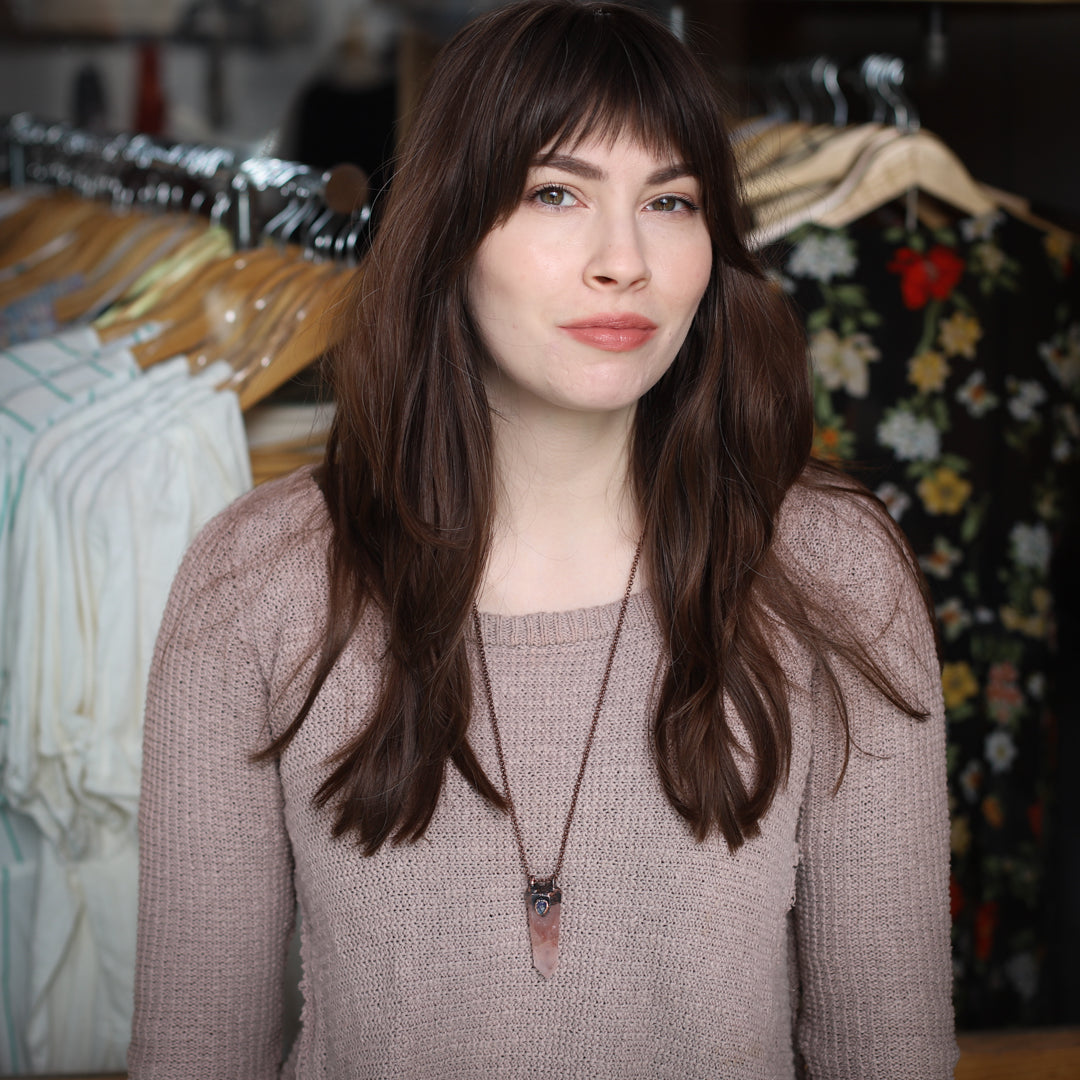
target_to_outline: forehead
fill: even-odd
[[[565,163],[567,159],[590,161],[596,160],[646,163],[657,166],[681,166],[687,174],[696,175],[697,170],[674,143],[668,140],[662,142],[641,137],[627,125],[612,130],[586,131],[550,141],[537,152],[531,164],[535,166]]]

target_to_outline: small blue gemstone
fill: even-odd
[[[549,903],[547,899],[543,897],[538,897],[534,902],[534,909],[538,916],[542,917],[546,915],[549,909]]]

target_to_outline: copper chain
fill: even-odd
[[[569,809],[564,827],[555,868],[551,876],[552,881],[557,881],[562,867],[572,822],[606,693],[642,550],[642,542],[639,541],[633,560],[591,723],[573,790]],[[472,612],[481,672],[504,792],[521,863],[526,879],[531,877],[522,833],[511,791],[495,709],[491,683],[481,629],[479,612],[474,602]]]

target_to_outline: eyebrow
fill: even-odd
[[[607,174],[604,170],[589,162],[571,155],[555,154],[548,156],[539,156],[534,160],[533,168],[549,167],[570,173],[590,181],[603,181],[607,179]],[[667,183],[683,177],[696,177],[696,171],[686,162],[677,162],[654,171],[646,179],[646,183],[650,185]]]

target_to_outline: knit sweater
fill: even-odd
[[[380,615],[371,610],[279,763],[253,763],[250,756],[296,715],[313,668],[311,641],[324,622],[328,525],[322,495],[307,472],[256,490],[210,524],[192,545],[176,580],[158,641],[148,693],[140,818],[141,868],[135,1019],[129,1062],[133,1080],[294,1077],[298,1080],[513,1078],[789,1080],[801,1056],[810,1078],[949,1078],[956,1059],[950,990],[944,718],[931,629],[916,587],[876,519],[847,500],[797,489],[787,498],[777,533],[782,555],[846,611],[877,657],[931,715],[913,721],[843,665],[838,668],[855,744],[839,790],[845,742],[830,696],[804,649],[786,636],[777,644],[790,684],[793,746],[790,773],[753,837],[734,853],[715,835],[699,843],[664,795],[650,755],[648,729],[663,646],[648,592],[632,596],[560,876],[563,898],[558,967],[549,981],[532,968],[520,863],[509,819],[477,796],[450,765],[434,820],[419,843],[388,844],[367,858],[350,837],[332,838],[333,806],[316,811],[311,798],[328,772],[327,757],[362,726],[379,687]],[[620,605],[614,603],[590,609],[480,618],[508,770],[533,873],[551,872]],[[298,907],[301,917],[303,1028],[284,1065],[281,1029],[285,958]],[[469,739],[488,775],[498,782],[498,765],[482,693],[476,692]]]

